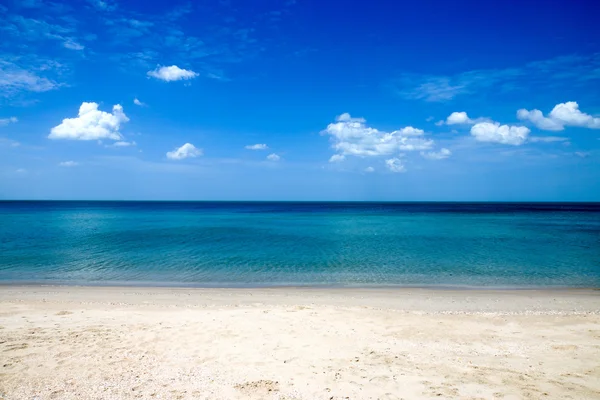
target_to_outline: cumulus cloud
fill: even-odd
[[[133,103],[138,106],[145,107],[146,105],[145,103],[141,102],[138,98],[134,98]]]
[[[189,80],[197,77],[198,75],[196,72],[189,70],[182,69],[175,65],[170,66],[160,66],[153,70],[147,72],[147,75],[154,78],[168,82],[174,81],[185,80]]]
[[[451,154],[452,154],[450,150],[443,147],[440,151],[436,152],[421,152],[421,156],[422,156],[427,159],[434,160],[438,160],[445,159],[451,156]]]
[[[482,123],[478,123],[473,126],[470,131],[471,135],[475,137],[476,140],[484,142],[491,142],[518,146],[524,143],[527,139],[530,131],[527,127],[519,126],[500,125],[498,122],[483,122]]]
[[[269,154],[266,158],[267,160],[277,162],[275,161],[279,161],[281,158],[280,156],[275,153],[271,153],[273,154]]]
[[[105,139],[116,140],[120,140],[123,138],[119,132],[121,123],[129,121],[128,117],[124,114],[122,106],[117,104],[113,108],[111,113],[98,110],[98,104],[93,102],[83,102],[79,109],[78,117],[64,119],[61,124],[51,129],[51,133],[47,138],[54,139],[81,140],[100,140]]]
[[[567,126],[580,127],[594,129],[600,129],[600,118],[584,113],[579,110],[579,106],[577,102],[568,102],[557,104],[546,118],[541,111],[536,109],[530,110],[520,108],[517,112],[517,117],[522,120],[527,120],[531,122],[537,127],[542,130],[557,131],[563,130]]]
[[[342,154],[335,154],[331,156],[329,160],[330,163],[340,162],[345,160],[345,156]]]
[[[473,125],[480,122],[491,122],[486,118],[481,118],[471,119],[466,112],[452,112],[445,120],[441,120],[436,123],[437,126],[441,126],[445,124],[448,125]]]
[[[11,123],[17,123],[18,121],[19,120],[15,117],[11,117],[7,118],[0,118],[0,126],[5,126],[10,124]]]
[[[368,173],[371,173],[375,171],[376,170],[372,167],[370,166],[366,168],[365,169],[364,171]]]
[[[268,149],[268,146],[265,144],[255,144],[253,145],[247,145],[246,144],[245,149],[252,150],[264,150]]]
[[[396,173],[406,172],[406,169],[401,159],[397,158],[391,158],[393,159],[389,159],[385,160],[386,165],[389,170]]]
[[[544,130],[555,131],[559,131],[564,129],[563,125],[557,121],[553,120],[554,119],[544,117],[542,111],[535,109],[530,111],[525,109],[521,109],[517,111],[517,117],[521,120],[528,120],[534,124],[537,128]]]
[[[203,150],[195,147],[194,145],[189,143],[185,143],[185,144],[178,148],[170,152],[166,153],[167,158],[173,160],[180,160],[188,158],[194,158],[203,155]]]
[[[423,138],[424,131],[410,126],[395,131],[387,132],[366,126],[366,120],[362,118],[353,118],[349,113],[344,113],[336,118],[336,122],[329,124],[322,134],[331,136],[332,148],[341,156],[357,156],[361,157],[382,156],[388,155],[402,151],[428,150],[433,146],[434,142]]]
[[[468,116],[466,112],[453,112],[447,117],[446,122],[447,125],[464,124],[470,124],[473,122],[472,121]]]
[[[64,161],[59,163],[59,166],[66,167],[74,167],[76,166],[80,164],[74,161]]]

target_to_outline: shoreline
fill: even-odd
[[[0,280],[0,287],[60,287],[119,288],[178,289],[221,289],[244,290],[291,289],[354,290],[428,290],[451,291],[566,291],[575,290],[600,291],[600,286],[568,285],[474,285],[448,284],[354,284],[276,283],[264,283],[240,284],[228,282],[202,283],[147,281],[96,281],[88,282],[17,280]]]
[[[148,306],[190,307],[261,305],[280,306],[303,304],[344,307],[368,307],[404,311],[469,313],[474,312],[507,313],[554,313],[587,312],[600,314],[600,289],[563,288],[555,289],[452,289],[413,288],[285,287],[253,288],[196,288],[129,286],[66,286],[44,285],[0,285],[0,303],[8,301],[41,301],[45,303],[78,303],[117,304],[133,306]]]

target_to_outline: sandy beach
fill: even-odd
[[[484,399],[600,399],[600,290],[492,291],[405,289],[192,289],[8,286],[0,286],[0,399],[420,399],[437,398]]]

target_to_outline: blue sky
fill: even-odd
[[[4,0],[0,5],[0,199],[346,200],[600,200],[600,12],[595,2],[586,1],[510,1],[402,2],[382,1],[354,2],[294,0],[165,2],[96,0],[64,2],[56,0]]]

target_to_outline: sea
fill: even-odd
[[[286,286],[349,287],[527,288],[600,287],[600,203],[474,203],[264,202],[0,201],[0,284],[103,285],[212,287],[263,287]]]

